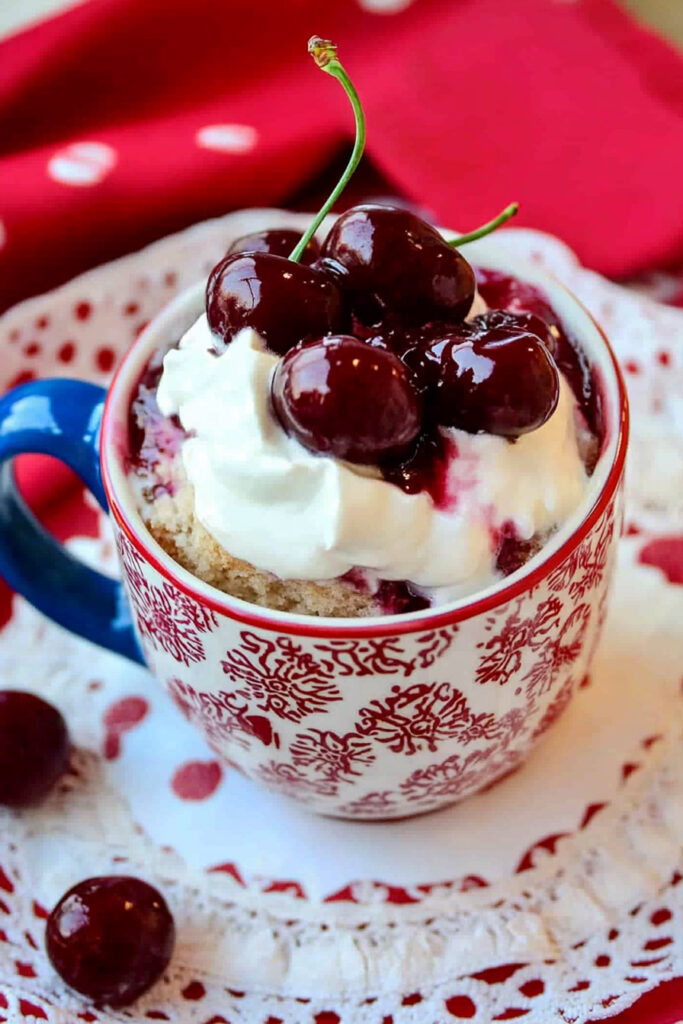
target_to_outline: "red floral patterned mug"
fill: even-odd
[[[250,778],[325,814],[356,819],[388,819],[440,808],[485,787],[515,768],[565,708],[588,668],[605,614],[607,593],[621,519],[621,487],[627,437],[627,408],[624,386],[608,343],[588,313],[568,291],[535,267],[515,265],[491,242],[476,253],[486,265],[539,285],[593,362],[602,387],[605,425],[603,449],[581,508],[525,567],[474,597],[435,609],[394,617],[346,620],[305,617],[258,608],[214,590],[177,565],[149,535],[138,513],[126,477],[130,396],[153,350],[174,343],[202,310],[203,286],[182,294],[147,327],[125,357],[108,394],[100,426],[98,389],[75,382],[36,382],[16,391],[0,417],[12,437],[0,443],[0,461],[22,450],[49,451],[73,465],[111,513],[135,632],[148,666],[221,759]],[[63,625],[134,658],[141,657],[115,584],[80,568],[73,588],[64,587],[67,555],[53,551],[62,590],[59,602],[45,600],[45,587],[32,588],[16,557],[18,530],[11,546],[4,544],[0,513],[0,570],[17,589]],[[79,424],[51,409],[51,425],[34,425],[37,414],[21,405],[46,398],[47,385],[58,386],[63,405],[79,405]],[[69,386],[92,389],[91,398],[69,401]],[[100,448],[103,485],[90,456]],[[0,512],[10,497],[0,491]],[[55,421],[62,441],[54,445]]]

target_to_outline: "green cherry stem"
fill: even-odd
[[[497,217],[483,225],[477,229],[467,234],[448,240],[448,245],[455,248],[485,236],[494,231],[504,223],[516,215],[519,208],[519,203],[515,202],[506,207]]]
[[[357,93],[347,73],[338,59],[336,45],[330,41],[314,36],[308,41],[308,51],[319,68],[336,78],[344,89],[351,103],[354,112],[356,137],[351,157],[338,183],[289,257],[294,262],[299,262],[308,243],[343,191],[359,163],[364,150],[366,133],[364,113]]]

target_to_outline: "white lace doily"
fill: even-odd
[[[612,1016],[662,979],[683,975],[683,759],[682,731],[683,589],[674,557],[677,542],[651,536],[683,534],[682,315],[583,270],[562,243],[534,232],[512,230],[499,234],[500,244],[549,267],[577,293],[607,329],[627,373],[634,423],[628,485],[630,534],[622,542],[611,610],[593,670],[566,713],[526,764],[494,789],[437,814],[394,824],[357,824],[316,818],[217,766],[208,750],[145,671],[63,632],[18,599],[0,641],[0,685],[38,690],[63,708],[77,748],[70,776],[42,809],[19,815],[0,812],[0,1018],[58,1021],[162,1020],[219,1024],[404,1024],[522,1018],[530,1024],[559,1020],[579,1022]],[[104,381],[142,321],[214,263],[230,239],[253,227],[254,215],[239,214],[201,225],[84,276],[52,294],[24,303],[0,318],[3,385],[23,375],[62,372]],[[95,1011],[65,989],[48,965],[42,946],[45,910],[80,877],[115,871],[140,874],[163,889],[175,913],[179,942],[168,976],[128,1012]],[[70,542],[91,563],[112,567],[111,547],[103,520],[99,537]],[[262,223],[273,224],[284,215],[261,214]]]

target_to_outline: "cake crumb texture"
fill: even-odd
[[[140,504],[141,513],[149,531],[162,548],[180,565],[203,581],[229,595],[254,604],[280,611],[311,616],[340,617],[364,617],[384,614],[373,596],[342,580],[319,582],[303,580],[283,580],[233,556],[217,543],[196,517],[193,486],[185,479],[179,481],[176,467],[174,492],[160,494]]]

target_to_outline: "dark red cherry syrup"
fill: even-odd
[[[156,484],[145,489],[144,496],[146,500],[151,501],[165,493],[173,494],[173,481],[164,474],[161,468],[163,458],[171,458],[179,452],[182,442],[187,435],[183,429],[177,416],[165,417],[159,408],[157,400],[157,392],[162,373],[164,352],[155,352],[145,367],[134,389],[128,417],[128,450],[126,464],[128,470],[139,475],[156,477]]]
[[[384,615],[403,614],[425,610],[431,606],[430,600],[416,590],[409,581],[395,581],[385,580],[380,582],[375,597]]]
[[[401,461],[389,461],[381,465],[382,474],[385,480],[398,486],[405,492],[411,494],[422,492],[428,492],[437,508],[448,508],[451,503],[448,493],[448,466],[456,454],[456,446],[447,436],[437,431],[430,432],[425,431],[418,437],[408,458]]]
[[[386,615],[401,614],[424,610],[431,606],[429,599],[419,592],[409,581],[403,580],[394,581],[390,580],[380,580],[378,586],[372,593],[380,609],[380,614]],[[370,594],[370,587],[365,573],[361,569],[353,568],[341,577],[343,581],[349,584],[362,593]]]

